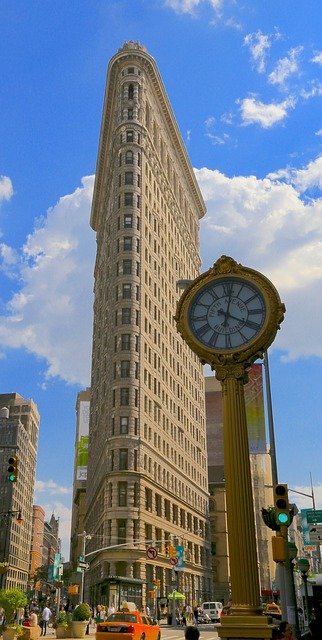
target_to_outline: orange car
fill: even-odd
[[[147,616],[137,611],[125,612],[122,611],[111,614],[106,621],[98,623],[95,636],[97,640],[121,640],[160,640],[161,634],[160,627]]]

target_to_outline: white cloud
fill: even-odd
[[[271,47],[270,36],[263,34],[260,30],[255,33],[251,33],[246,35],[244,39],[244,44],[248,47],[253,61],[256,68],[259,73],[264,73],[266,66],[266,61],[267,53]]]
[[[0,201],[3,200],[10,200],[13,194],[13,186],[11,181],[9,177],[0,175]]]
[[[322,66],[322,52],[318,52],[311,60],[311,62],[315,63]]]
[[[269,128],[280,122],[286,118],[290,109],[294,108],[295,104],[295,100],[293,98],[289,98],[279,103],[270,103],[266,104],[255,99],[255,97],[250,97],[239,101],[243,125],[258,124],[264,128]]]
[[[292,75],[299,73],[299,67],[298,60],[303,50],[303,46],[299,46],[290,50],[288,56],[280,59],[277,64],[275,70],[270,73],[268,79],[271,84],[276,84],[282,86],[284,85],[286,80]]]
[[[165,0],[165,5],[172,9],[178,13],[186,13],[193,14],[196,8],[203,3],[209,4],[217,12],[221,7],[224,0]]]
[[[71,494],[71,487],[65,487],[61,485],[58,485],[55,481],[51,480],[46,481],[36,480],[35,485],[35,489],[36,493],[41,493],[45,492],[50,495],[62,495]]]
[[[312,80],[314,81],[311,81],[309,89],[305,89],[305,88],[301,89],[300,94],[301,97],[306,100],[310,98],[322,95],[322,83],[316,80]]]
[[[304,191],[313,185],[321,191],[322,183],[322,159],[318,158],[300,171],[284,170],[284,180],[281,175],[272,175],[260,180],[253,176],[238,176],[230,178],[219,172],[205,168],[196,170],[196,175],[206,202],[207,214],[201,222],[201,243],[204,271],[222,254],[232,255],[237,261],[261,271],[269,277],[278,289],[287,309],[285,319],[274,345],[285,351],[285,359],[294,360],[298,358],[311,356],[322,357],[322,341],[320,327],[320,318],[322,314],[322,299],[320,293],[322,285],[322,198],[306,200]]]
[[[90,176],[82,179],[82,186],[70,194],[62,197],[55,206],[50,209],[45,217],[38,222],[38,226],[28,237],[21,254],[20,275],[22,284],[20,290],[15,293],[7,306],[7,314],[0,317],[0,343],[2,347],[25,348],[48,362],[47,376],[57,376],[71,383],[79,383],[84,386],[89,385],[92,313],[92,288],[95,251],[95,234],[89,226],[90,209],[94,177]],[[10,255],[10,249],[6,247],[6,253]]]

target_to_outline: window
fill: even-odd
[[[132,285],[129,283],[124,283],[122,286],[122,298],[125,299],[131,299]]]
[[[130,74],[134,74],[135,72],[134,67],[130,67],[127,69],[127,73]]]
[[[120,419],[120,434],[128,434],[129,419],[128,416],[121,416]]]
[[[132,120],[133,118],[133,109],[131,108],[128,109],[128,115],[127,113],[128,120]]]
[[[160,494],[156,494],[155,497],[155,508],[157,516],[161,517],[162,515],[162,498]]]
[[[125,185],[133,185],[133,173],[132,171],[129,171],[125,172]]]
[[[123,274],[128,274],[128,275],[132,273],[132,260],[128,259],[124,259],[126,260],[123,260]]]
[[[124,237],[124,246],[123,244],[124,251],[131,251],[132,249],[132,237]]]
[[[122,321],[121,319],[122,324],[130,324],[131,322],[131,308],[122,308],[121,313],[122,311]]]
[[[122,378],[126,378],[130,376],[130,361],[126,360],[127,361],[121,361],[121,365],[120,376]]]
[[[127,206],[133,206],[133,193],[130,193],[128,192],[124,194],[124,205]]]
[[[117,520],[117,536],[118,544],[124,544],[126,541],[126,520]]]
[[[126,133],[126,141],[129,142],[133,142],[134,140],[134,131],[132,130],[127,130]]]
[[[128,468],[128,449],[120,449],[119,452],[119,470],[127,470]]]
[[[133,224],[133,218],[132,214],[125,214],[124,217],[124,228],[132,228]]]
[[[118,506],[122,507],[123,506],[127,506],[127,482],[121,481],[122,482],[118,482]]]
[[[150,488],[146,487],[145,490],[145,509],[149,511],[152,511],[152,491]]]
[[[120,391],[120,405],[123,406],[128,406],[129,404],[129,388],[121,388]]]
[[[121,337],[121,350],[130,350],[130,334],[122,334]]]
[[[129,150],[127,150],[125,156],[125,164],[133,164],[133,151]]]
[[[134,88],[133,84],[130,84],[128,87],[128,98],[129,100],[133,100],[134,96]]]

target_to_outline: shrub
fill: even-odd
[[[6,625],[10,625],[14,623],[15,617],[15,613],[16,609],[20,608],[24,608],[27,604],[28,600],[26,594],[22,590],[18,589],[6,589],[4,590],[0,590],[0,607],[4,609],[5,613],[5,617]]]
[[[84,603],[80,603],[74,610],[73,613],[73,618],[72,616],[73,621],[89,621],[91,616],[91,614],[90,609],[88,605]]]

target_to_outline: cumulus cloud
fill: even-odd
[[[50,480],[46,481],[36,480],[35,485],[35,490],[37,494],[45,492],[50,495],[62,495],[71,494],[71,487],[66,487],[59,485],[54,481],[50,479]]]
[[[244,39],[244,45],[248,47],[255,67],[259,73],[263,73],[265,71],[266,65],[267,54],[271,46],[270,37],[264,34],[259,30],[255,33],[251,33],[246,35]]]
[[[276,174],[259,179],[254,176],[238,176],[230,178],[218,171],[205,168],[196,170],[196,175],[206,202],[207,213],[201,224],[201,243],[204,271],[222,254],[232,255],[237,261],[261,271],[269,277],[278,289],[287,309],[286,318],[273,346],[285,350],[285,359],[294,360],[300,357],[322,356],[322,341],[320,331],[320,319],[322,312],[322,300],[320,294],[322,283],[322,197],[307,199],[306,191],[314,185],[316,189],[322,190],[322,158],[318,158],[299,171],[286,169]]]
[[[9,177],[0,175],[0,201],[3,200],[10,200],[13,194],[13,186],[11,181]]]
[[[291,97],[279,103],[264,103],[258,100],[254,97],[249,97],[239,101],[241,117],[244,125],[258,124],[264,128],[269,128],[284,120],[287,117],[289,110],[295,107],[295,99],[291,98]]]
[[[24,348],[42,358],[48,363],[47,377],[57,376],[70,383],[78,383],[86,387],[89,383],[91,342],[92,294],[93,269],[95,254],[95,233],[90,229],[89,220],[94,176],[82,178],[82,185],[71,194],[65,195],[48,211],[46,216],[38,221],[37,226],[27,239],[21,253],[19,265],[20,288],[7,303],[6,313],[0,317],[0,343],[3,347]],[[11,260],[10,248],[3,245],[2,254],[7,262]]]
[[[303,46],[299,46],[294,48],[289,51],[288,55],[278,61],[275,69],[269,74],[268,81],[272,84],[284,86],[286,81],[290,76],[299,73],[299,57],[303,50]]]

